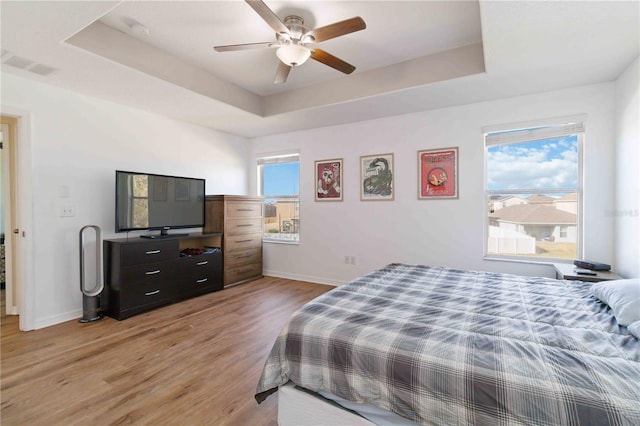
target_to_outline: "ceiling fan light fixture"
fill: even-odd
[[[288,44],[277,49],[276,54],[279,59],[286,65],[293,67],[298,66],[304,63],[311,56],[311,51],[307,48],[303,46],[295,44]]]

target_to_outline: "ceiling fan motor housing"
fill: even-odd
[[[281,61],[287,66],[294,67],[304,63],[310,56],[311,52],[301,41],[304,35],[308,30],[304,25],[304,19],[295,15],[289,15],[284,20],[284,24],[289,30],[289,34],[277,33],[275,37],[282,46],[277,50],[276,54]]]
[[[306,33],[310,30],[303,25],[305,21],[301,17],[294,15],[288,15],[284,20],[284,24],[289,30],[289,34],[277,33],[276,37],[280,43],[285,43],[292,42],[295,44],[300,44],[305,33]],[[304,40],[305,43],[313,42],[313,38],[314,37],[310,36],[311,40]]]

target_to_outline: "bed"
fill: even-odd
[[[289,398],[292,384],[306,393],[345,401],[364,407],[373,407],[414,424],[434,425],[491,425],[510,424],[543,425],[640,425],[640,341],[618,323],[610,308],[592,296],[590,283],[418,265],[391,264],[315,298],[295,313],[279,335],[267,359],[254,396],[259,403],[284,385],[282,394]],[[321,425],[326,420],[303,414],[302,419]],[[321,402],[332,407],[334,402]]]

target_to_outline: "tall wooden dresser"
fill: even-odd
[[[223,283],[225,287],[261,277],[263,272],[262,253],[263,213],[263,198],[232,195],[206,195],[206,223],[203,233],[218,232],[223,232]]]

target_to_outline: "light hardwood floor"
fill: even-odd
[[[76,320],[35,331],[19,332],[17,317],[1,317],[1,402],[0,421],[2,425],[107,425],[116,424],[219,425],[275,425],[277,416],[277,393],[258,406],[254,398],[255,388],[264,362],[278,333],[292,313],[308,301],[333,287],[323,285],[266,277],[261,279],[165,307],[121,321],[106,318],[94,323],[81,324]]]

